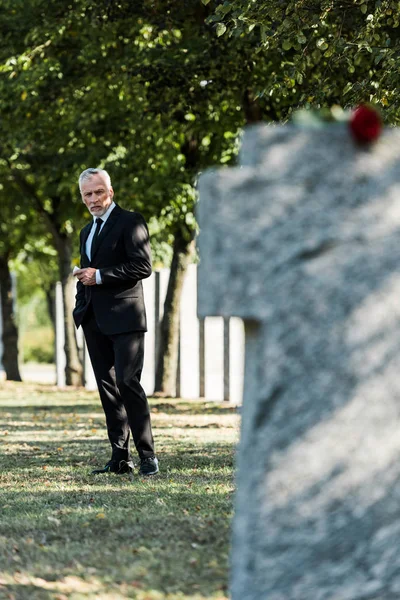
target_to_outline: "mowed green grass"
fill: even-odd
[[[161,473],[151,478],[105,475],[91,476],[91,469],[105,464],[109,458],[109,449],[101,407],[96,393],[78,389],[58,390],[51,387],[6,383],[0,384],[0,598],[20,600],[82,600],[87,598],[105,600],[132,598],[139,600],[222,600],[228,597],[228,561],[234,485],[233,478],[234,453],[238,437],[239,418],[235,408],[228,404],[194,401],[152,399],[153,425]]]

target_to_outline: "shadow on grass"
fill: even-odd
[[[167,401],[159,403],[159,399],[149,398],[151,408],[164,413],[173,415],[174,414],[201,415],[229,415],[238,413],[238,406],[227,403],[201,401],[195,400],[177,400],[172,403]]]
[[[162,472],[154,478],[135,478],[132,482],[126,476],[108,475],[92,477],[81,468],[72,470],[66,466],[44,475],[40,468],[17,469],[15,475],[22,484],[0,494],[0,552],[3,568],[11,574],[17,569],[46,580],[46,589],[29,585],[8,585],[7,590],[21,600],[36,598],[56,598],[48,588],[48,580],[55,576],[59,581],[71,575],[86,581],[94,576],[101,593],[127,582],[139,581],[159,599],[159,593],[202,594],[210,597],[226,586],[228,545],[230,536],[232,477],[232,453],[225,447],[217,457],[206,454],[201,448],[198,455],[166,454],[161,458]],[[98,597],[95,592],[86,594],[81,597]],[[136,597],[128,593],[118,597]],[[16,554],[19,563],[13,563]],[[3,471],[2,479],[9,475]]]
[[[32,600],[54,600],[57,596],[60,597],[59,590],[55,589],[45,589],[37,585],[28,584],[30,585],[19,584],[15,583],[16,584],[6,584],[0,585],[0,598],[9,599],[15,598],[15,600],[22,598],[26,598]],[[4,592],[5,596],[1,596],[2,592]]]
[[[25,400],[13,399],[5,400],[0,398],[0,406],[2,410],[10,415],[19,415],[30,412],[34,415],[38,414],[47,413],[55,415],[76,414],[83,414],[92,411],[102,413],[100,401],[97,397],[91,398],[83,402],[63,401],[62,396],[53,393],[55,398],[54,404],[49,403],[49,397],[45,403],[41,403],[41,398],[35,398],[29,401]],[[241,411],[238,406],[227,403],[198,401],[199,400],[175,400],[162,402],[158,399],[149,398],[150,408],[158,413],[164,413],[170,415],[178,414],[195,415],[229,415],[236,414]]]
[[[10,415],[18,415],[30,413],[33,415],[41,415],[47,413],[53,415],[61,415],[65,417],[67,414],[71,415],[76,414],[86,413],[94,411],[103,414],[100,401],[87,402],[79,404],[63,403],[59,401],[55,404],[42,404],[44,405],[20,402],[15,402],[10,404],[2,402],[0,404],[3,413]]]
[[[136,598],[135,585],[146,599],[158,600],[166,594],[168,598],[220,597],[226,591],[228,550],[232,509],[234,436],[231,419],[223,416],[235,414],[236,408],[221,403],[167,399],[149,399],[155,415],[165,426],[154,429],[161,473],[153,478],[119,476],[112,474],[91,476],[91,470],[106,463],[109,458],[109,448],[101,405],[95,393],[61,392],[52,389],[23,396],[22,389],[12,398],[0,394],[2,436],[0,440],[0,561],[5,579],[0,580],[0,595],[21,600],[47,600],[59,597],[100,598],[116,593],[118,598]],[[202,419],[192,418],[193,435],[186,427],[185,415],[217,415],[207,427]],[[83,587],[67,591],[65,582],[71,576]],[[230,423],[223,435],[218,426],[225,420]],[[24,582],[18,578],[18,573],[26,575]],[[93,585],[93,591],[84,585]],[[4,436],[7,427],[11,432]]]
[[[49,442],[26,442],[17,451],[0,454],[0,465],[2,476],[8,472],[23,471],[28,471],[33,468],[42,468],[46,466],[82,466],[86,464],[88,468],[108,460],[109,446],[107,440],[84,439]],[[196,468],[218,468],[233,465],[235,446],[233,442],[215,443],[198,443],[192,447],[186,440],[186,444],[178,440],[180,447],[176,452],[160,449],[157,454],[164,469],[189,470]],[[133,448],[132,453],[137,463],[137,458]]]

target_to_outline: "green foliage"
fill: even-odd
[[[74,0],[71,4],[52,0],[4,0],[0,32],[0,172],[1,178],[0,201],[14,211],[8,224],[13,232],[26,231],[29,223],[36,237],[47,230],[52,237],[46,240],[58,249],[59,239],[73,239],[77,256],[77,232],[88,217],[76,184],[79,172],[88,166],[103,166],[112,174],[117,200],[125,207],[140,210],[151,223],[156,262],[169,261],[169,247],[178,228],[188,238],[196,231],[193,209],[196,201],[196,180],[198,173],[213,165],[230,165],[236,160],[239,132],[246,121],[253,121],[248,109],[257,104],[266,121],[286,120],[297,107],[352,106],[364,100],[381,106],[386,122],[398,123],[398,100],[399,2],[388,0],[327,1],[271,0],[189,0],[179,3],[168,0],[119,1]]]
[[[54,329],[50,326],[45,327],[36,327],[35,329],[23,331],[20,341],[20,353],[24,363],[41,363],[50,364],[55,362],[54,335]]]
[[[213,164],[225,164],[234,160],[237,148],[234,141],[244,121],[241,106],[243,91],[249,83],[249,72],[243,57],[248,43],[229,48],[225,39],[217,40],[212,29],[203,23],[209,9],[195,0],[182,4],[165,1],[134,3],[124,0],[116,5],[104,0],[94,4],[88,0],[76,0],[73,6],[56,1],[34,0],[27,9],[22,2],[5,2],[5,23],[0,29],[0,91],[2,98],[0,133],[0,165],[21,187],[32,186],[35,205],[45,221],[67,236],[76,235],[85,214],[76,185],[77,176],[84,167],[100,165],[111,172],[116,192],[116,200],[126,207],[139,209],[148,220],[157,218],[161,250],[178,228],[192,235],[195,229],[193,214],[196,173]]]
[[[338,104],[344,107],[353,106],[361,102],[371,102],[383,108],[387,122],[398,123],[400,118],[398,99],[399,76],[398,71],[400,2],[393,0],[357,0],[353,2],[346,0],[307,0],[291,0],[287,2],[264,0],[253,2],[246,0],[226,0],[212,3],[213,12],[208,18],[208,24],[217,24],[216,35],[220,35],[222,23],[226,29],[225,36],[234,40],[246,38],[256,44],[255,53],[268,49],[270,68],[269,73],[259,91],[260,96],[268,97],[273,102],[286,102],[287,97],[292,99],[288,114],[297,106],[326,106]]]
[[[11,261],[11,269],[16,274],[17,280],[17,291],[18,305],[22,307],[26,305],[31,301],[33,296],[40,295],[44,300],[47,294],[51,294],[58,276],[57,259],[55,250],[50,244],[48,236],[44,236],[25,244],[24,248],[20,250],[16,258]]]
[[[26,286],[27,281],[23,278],[17,278],[18,297],[18,309],[19,341],[20,357],[23,362],[52,363],[55,361],[55,348],[54,329],[50,317],[49,312],[46,307],[47,299],[43,288],[37,284],[31,287],[30,295]],[[31,274],[31,282],[35,281]]]

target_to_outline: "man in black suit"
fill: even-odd
[[[82,172],[79,178],[79,185],[82,199],[94,219],[80,233],[81,268],[73,272],[78,279],[74,319],[77,327],[82,326],[106,419],[109,440],[112,448],[111,460],[101,469],[96,469],[93,473],[131,473],[134,467],[129,448],[130,432],[139,455],[141,475],[152,475],[158,472],[158,462],[155,455],[148,401],[140,382],[144,356],[144,334],[147,329],[142,283],[142,279],[150,276],[152,271],[148,229],[145,221],[139,213],[123,210],[113,200],[114,193],[108,173],[101,169],[90,168]]]

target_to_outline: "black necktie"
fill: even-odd
[[[104,221],[100,218],[96,218],[95,222],[96,224],[96,229],[92,240],[91,249],[91,256],[92,258],[95,251],[98,240],[99,233],[102,225]]]

